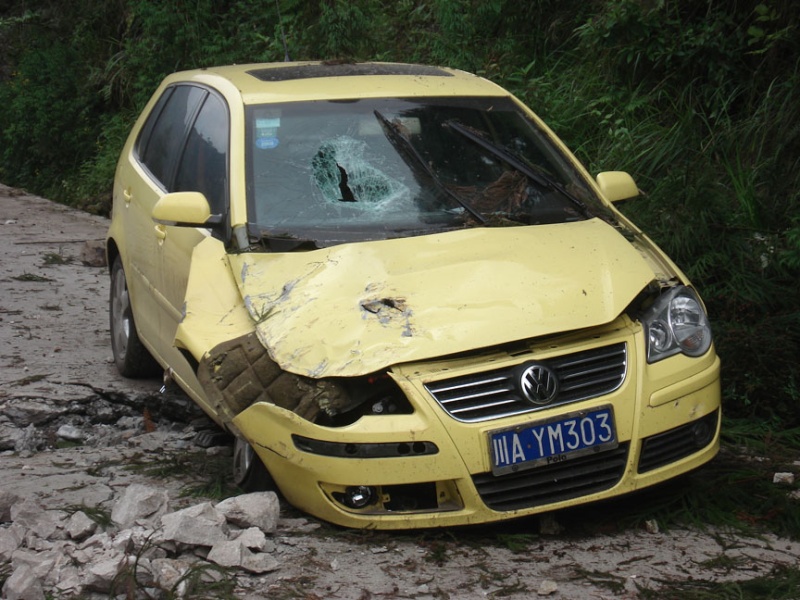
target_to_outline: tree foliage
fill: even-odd
[[[800,264],[800,18],[792,0],[533,0],[129,0],[0,0],[0,180],[101,212],[108,209],[110,184],[117,156],[132,121],[162,77],[171,71],[217,64],[300,59],[379,60],[443,64],[476,72],[510,89],[547,120],[592,171],[626,169],[634,175],[646,196],[623,207],[691,276],[708,303],[722,360],[727,411],[740,416],[780,417],[788,424],[800,423],[800,319],[797,286]]]

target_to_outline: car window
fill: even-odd
[[[209,201],[213,213],[218,214],[226,213],[227,161],[229,133],[229,122],[228,115],[224,101],[209,93],[189,133],[185,148],[175,178],[174,191],[198,191],[203,193]]]
[[[177,86],[166,100],[164,106],[158,113],[154,110],[150,118],[155,120],[151,127],[149,121],[145,127],[149,133],[148,139],[141,138],[139,146],[139,158],[154,177],[165,189],[169,188],[176,158],[180,153],[186,131],[194,116],[200,103],[207,92],[203,89],[193,86]]]
[[[391,98],[285,103],[249,107],[247,130],[248,220],[255,235],[272,239],[295,239],[323,246],[349,241],[401,237],[474,226],[532,225],[580,220],[593,216],[587,204],[598,207],[600,203],[572,164],[510,98],[434,97],[405,99]]]

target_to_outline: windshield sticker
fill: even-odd
[[[262,150],[269,149],[273,149],[279,146],[279,138],[271,136],[266,137],[260,137],[256,139],[255,144],[257,148]]]
[[[256,126],[258,129],[267,128],[276,128],[280,127],[281,122],[280,118],[260,118],[256,120]]]

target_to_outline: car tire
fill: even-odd
[[[249,444],[237,435],[234,442],[233,459],[233,481],[242,490],[248,493],[252,492],[276,490],[276,485],[264,464]]]
[[[122,264],[121,258],[117,255],[111,270],[111,286],[109,299],[110,330],[112,351],[115,364],[121,375],[130,378],[137,378],[150,377],[158,374],[159,366],[150,353],[140,340],[136,328],[125,274]]]

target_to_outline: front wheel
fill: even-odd
[[[117,256],[113,264],[111,272],[111,283],[109,307],[111,343],[114,361],[118,370],[123,377],[136,378],[149,377],[157,374],[159,369],[157,364],[147,349],[140,340],[135,325],[125,273],[122,265],[121,258]]]
[[[245,492],[251,492],[275,490],[275,483],[263,463],[249,444],[242,438],[236,435],[233,456],[233,475],[234,483]]]

